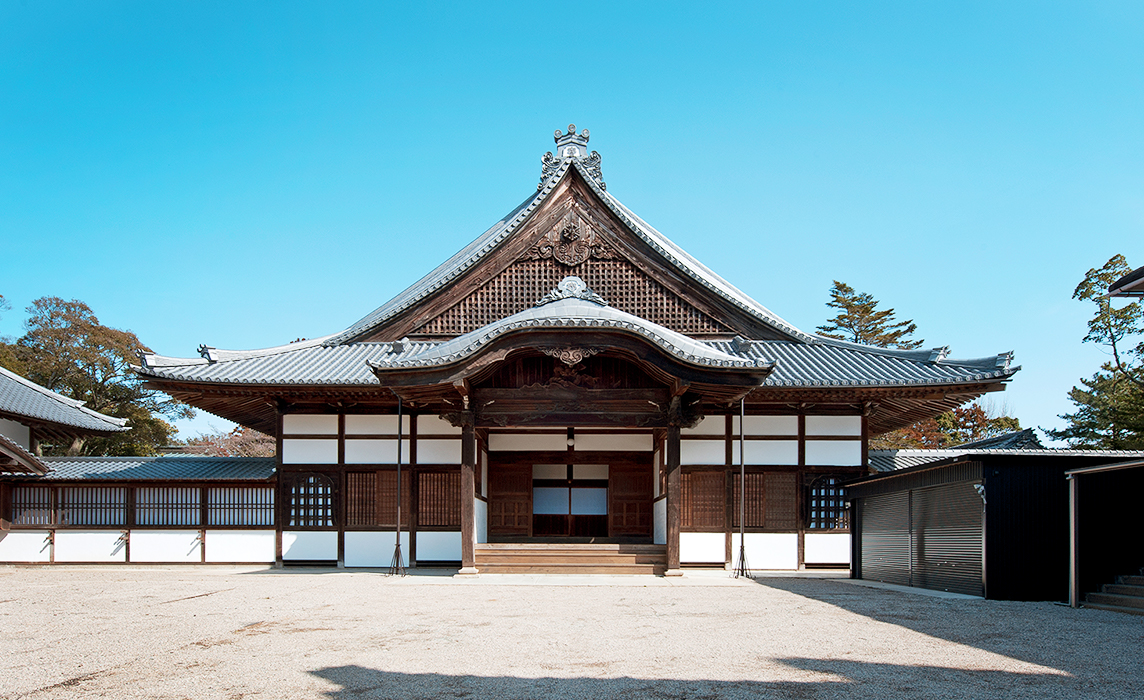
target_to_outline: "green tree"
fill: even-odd
[[[44,454],[123,455],[152,455],[172,439],[177,430],[162,417],[175,418],[191,417],[194,413],[189,407],[159,392],[146,389],[132,368],[139,353],[150,351],[133,333],[104,326],[86,304],[77,300],[66,301],[57,297],[41,297],[26,308],[25,334],[14,342],[0,347],[0,364],[53,391],[84,402],[86,407],[113,417],[126,418],[132,430],[105,437],[78,438],[68,445],[43,445]]]
[[[1067,441],[1073,447],[1109,449],[1144,449],[1144,305],[1139,301],[1111,300],[1105,296],[1111,284],[1132,271],[1123,255],[1118,254],[1109,259],[1101,268],[1090,269],[1074,291],[1072,298],[1092,303],[1095,307],[1083,342],[1097,343],[1105,347],[1111,358],[1090,378],[1080,380],[1082,386],[1073,386],[1068,397],[1076,407],[1076,412],[1061,415],[1068,425],[1063,429],[1046,431],[1051,438]]]
[[[896,321],[894,309],[878,310],[879,302],[867,293],[859,293],[847,284],[834,280],[827,306],[838,310],[838,314],[824,325],[817,328],[823,336],[862,344],[888,348],[915,349],[921,346],[924,341],[910,338],[916,331],[916,325],[912,320]]]

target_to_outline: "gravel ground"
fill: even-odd
[[[631,577],[562,578],[487,576],[471,581],[422,574],[394,580],[373,572],[216,568],[0,567],[0,627],[7,649],[0,659],[0,698],[471,698],[890,698],[1144,698],[1144,618],[1037,603],[1013,603],[927,596],[820,578],[775,577],[744,581],[713,575],[666,579]]]

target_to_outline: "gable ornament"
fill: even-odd
[[[586,283],[580,278],[576,276],[567,276],[560,282],[556,288],[537,301],[535,306],[539,307],[547,304],[566,299],[579,299],[591,302],[601,306],[610,305],[602,297],[587,287]]]
[[[567,365],[572,366],[576,365],[582,362],[586,359],[601,352],[601,348],[589,347],[568,347],[564,348],[537,348],[541,353],[555,358]]]
[[[571,212],[540,238],[524,255],[524,259],[536,260],[551,258],[568,267],[573,267],[582,263],[590,258],[597,259],[614,259],[618,256],[603,240],[601,236],[592,228],[583,224],[579,217]]]

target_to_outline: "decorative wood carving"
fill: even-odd
[[[551,258],[564,265],[571,267],[577,266],[590,258],[604,260],[610,260],[618,257],[615,251],[605,243],[602,236],[592,227],[586,224],[575,211],[571,210],[542,236],[527,252],[521,259],[534,260]]]
[[[586,347],[582,348],[569,347],[567,348],[538,348],[539,351],[546,355],[553,357],[570,366],[576,365],[580,363],[585,359],[601,352],[601,348]]]

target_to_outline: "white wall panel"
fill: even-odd
[[[827,466],[860,466],[862,462],[862,444],[860,440],[821,441],[807,440],[806,445],[806,464],[814,466],[822,465]]]
[[[272,530],[268,531],[262,530],[207,530],[205,539],[206,561],[212,563],[269,563],[275,561],[276,551],[276,533]]]
[[[725,442],[721,440],[680,440],[680,465],[725,465]]]
[[[417,417],[417,421],[418,435],[462,435],[462,429],[452,425],[446,420],[439,416],[431,415],[422,415]]]
[[[418,531],[417,536],[417,562],[444,561],[460,561],[462,557],[461,546],[461,539],[462,533],[458,531],[449,532],[435,531]]]
[[[798,416],[746,416],[746,435],[751,436],[787,435],[798,436]],[[740,419],[736,415],[733,419],[733,431],[735,435],[739,434]]]
[[[162,530],[158,531],[132,530],[130,534],[130,561],[139,563],[158,562],[180,563],[201,561],[201,544],[197,530]]]
[[[360,567],[383,568],[391,566],[395,552],[395,533],[391,531],[346,531],[345,538],[344,566],[349,567]],[[410,563],[409,532],[405,529],[401,533],[401,545],[403,562],[407,567]]]
[[[746,555],[748,567],[753,570],[798,570],[798,535],[794,533],[746,533]],[[739,535],[735,532],[732,536],[732,562],[737,565],[739,554]]]
[[[345,440],[345,464],[397,464],[397,440],[365,439]],[[410,440],[402,440],[402,463],[408,465],[410,461]]]
[[[703,563],[722,564],[726,562],[725,545],[725,533],[680,533],[680,563]]]
[[[701,420],[701,422],[694,427],[681,429],[681,436],[694,435],[715,435],[722,436],[726,434],[725,416],[707,416]]]
[[[851,552],[851,537],[849,533],[805,533],[804,538],[804,561],[808,564],[849,564]]]
[[[576,452],[585,451],[652,451],[654,446],[651,434],[577,434],[575,436],[575,448]]]
[[[312,440],[284,439],[282,450],[282,464],[336,464],[338,456],[338,443],[336,439],[331,440],[321,439]]]
[[[48,531],[9,531],[0,533],[0,562],[22,563],[27,562],[49,562],[51,555],[51,548]]]
[[[488,494],[488,454],[482,450],[479,457],[480,463],[480,485],[481,495],[487,498]]]
[[[477,543],[487,543],[488,539],[487,533],[488,531],[488,516],[487,511],[488,507],[485,501],[478,499],[474,499],[475,538]]]
[[[461,440],[435,439],[423,439],[419,438],[417,442],[418,455],[417,456],[418,464],[446,464],[453,465],[461,463]]]
[[[26,426],[20,423],[10,420],[0,418],[0,435],[8,438],[27,450],[31,450],[30,441],[30,429]]]
[[[126,562],[126,547],[119,530],[99,531],[59,531],[55,534],[55,562]]]
[[[846,435],[861,436],[861,416],[806,416],[806,435],[811,436],[829,435],[838,436]]]
[[[667,534],[666,498],[653,502],[653,544],[666,544]]]
[[[553,433],[555,434],[491,433],[489,437],[489,451],[553,451],[558,450],[562,451],[567,449],[567,438],[565,434]]]
[[[798,440],[775,440],[745,440],[746,464],[753,465],[798,465]],[[739,464],[739,441],[735,440],[732,445],[732,464]]]
[[[282,534],[283,560],[336,560],[338,536],[336,531],[287,531]]]
[[[286,414],[283,418],[283,435],[298,434],[307,434],[338,435],[338,415]]]
[[[346,414],[346,435],[397,435],[398,431],[397,415],[354,415]],[[402,415],[402,435],[410,435],[410,415]]]

